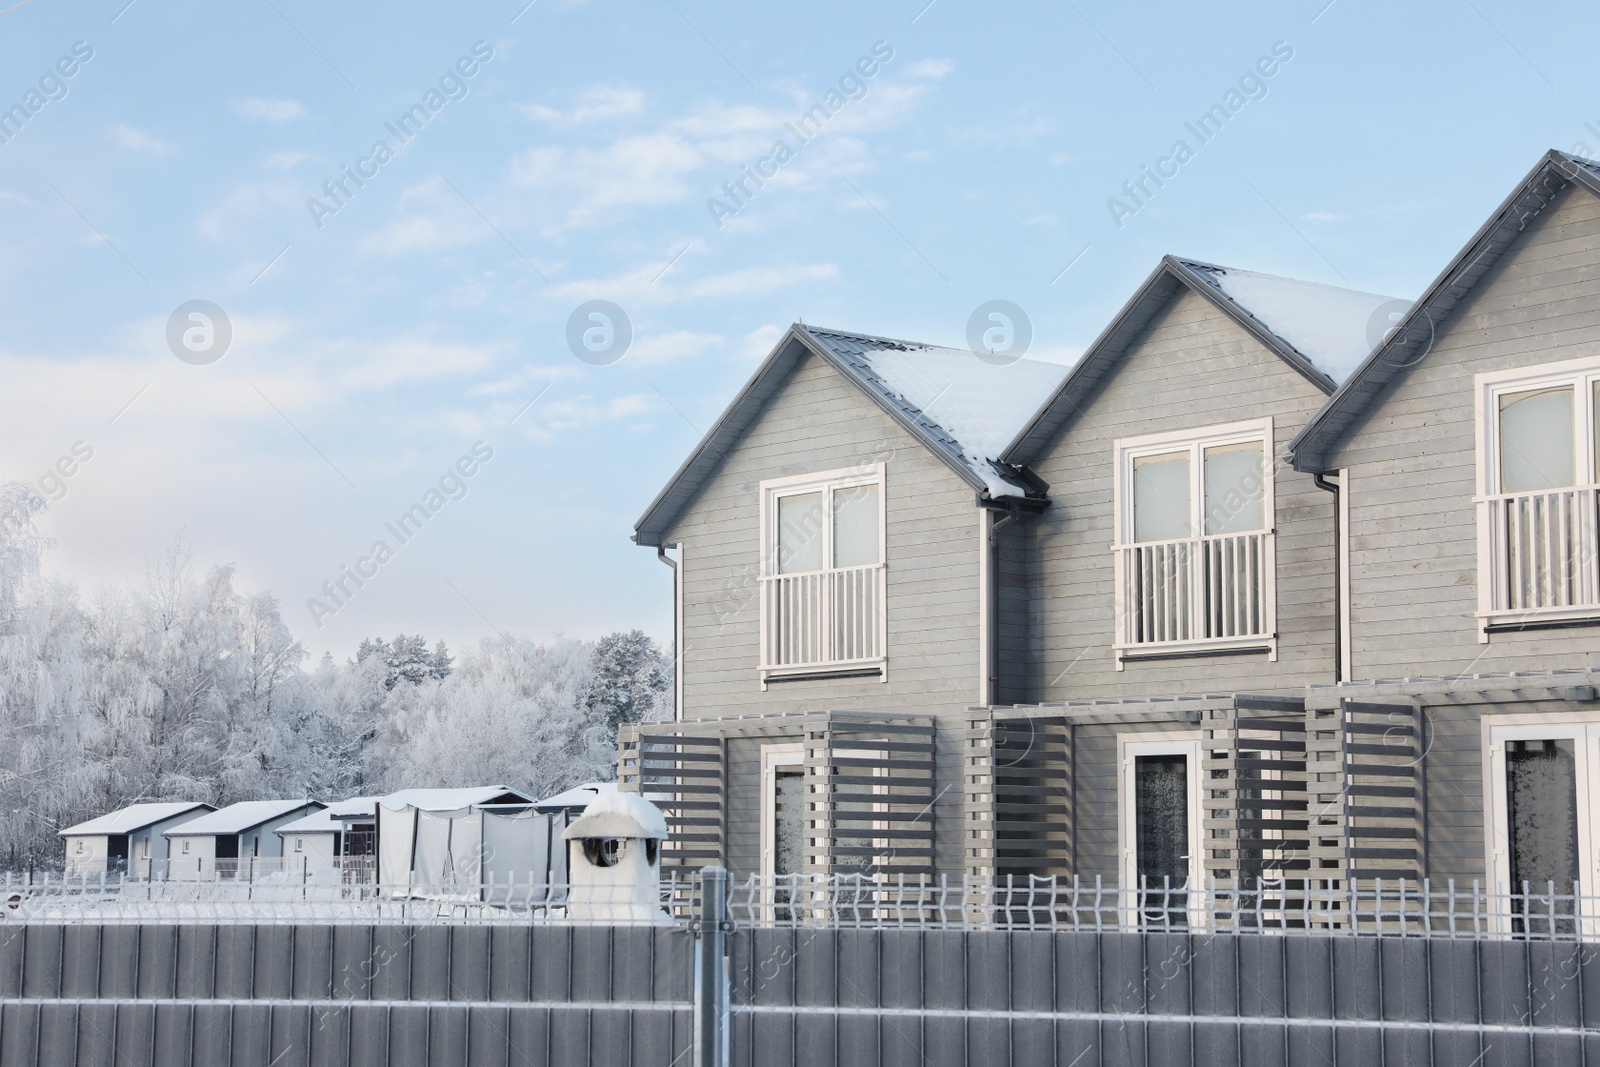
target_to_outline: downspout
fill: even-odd
[[[984,610],[984,627],[986,635],[983,691],[980,695],[985,705],[992,704],[996,698],[996,689],[998,681],[998,592],[1000,587],[998,549],[1000,530],[1020,520],[1020,503],[1014,498],[1007,498],[1005,514],[990,524],[987,533],[985,569],[987,573]],[[994,501],[986,501],[982,506],[989,511],[997,510]]]
[[[681,720],[682,670],[682,651],[679,645],[679,585],[678,562],[666,555],[666,544],[657,544],[657,559],[674,570],[673,583],[672,608],[674,663],[674,721]]]
[[[1341,525],[1341,490],[1339,484],[1328,481],[1323,473],[1313,473],[1313,483],[1320,489],[1332,494],[1334,499],[1333,544],[1333,602],[1335,609],[1333,632],[1334,672],[1333,677],[1336,684],[1343,681],[1342,674],[1343,655],[1342,638],[1345,606],[1342,602],[1341,549],[1340,529]]]

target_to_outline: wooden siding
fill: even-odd
[[[942,797],[937,806],[940,868],[961,869],[960,750],[965,711],[979,696],[979,525],[974,493],[951,470],[824,361],[807,355],[665,537],[682,545],[682,714],[685,719],[843,710],[929,715],[940,721],[938,764]],[[767,479],[880,463],[886,465],[887,676],[772,681],[763,692],[757,672],[759,653],[760,481]],[[748,870],[759,850],[759,749],[752,743],[734,743],[728,748],[731,822],[727,839],[729,863]]]
[[[1276,459],[1273,464],[1276,497],[1278,661],[1260,653],[1132,662],[1117,672],[1112,645],[1114,634],[1113,521],[1116,439],[1273,417],[1276,457],[1326,398],[1324,394],[1209,302],[1185,290],[1158,314],[1115,371],[1034,466],[1049,486],[1054,507],[1024,526],[1026,545],[1007,554],[1001,589],[1019,586],[1032,592],[1025,608],[1013,603],[1006,618],[1003,677],[1014,680],[1007,693],[1026,687],[1028,701],[1103,699],[1211,692],[1286,692],[1333,678],[1333,497]]]
[[[1576,186],[1562,194],[1526,231],[1451,318],[1440,325],[1430,353],[1388,387],[1334,457],[1334,465],[1350,469],[1351,653],[1355,679],[1588,666],[1595,661],[1600,627],[1494,633],[1487,644],[1479,643],[1477,615],[1476,434],[1472,379],[1481,372],[1533,366],[1600,353],[1600,200]]]

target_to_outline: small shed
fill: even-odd
[[[335,869],[341,866],[344,855],[345,822],[332,816],[331,809],[323,809],[278,827],[273,832],[280,838],[281,844],[279,850],[284,858],[284,866],[291,871]]]
[[[124,873],[128,878],[145,879],[150,877],[153,860],[158,869],[167,861],[168,840],[163,836],[165,831],[179,827],[214,811],[214,806],[200,802],[184,801],[133,804],[57,832],[66,845],[65,871],[74,877],[91,876],[101,872]]]
[[[210,813],[165,833],[170,845],[169,877],[182,880],[243,877],[250,878],[282,867],[283,840],[273,831],[326,807],[321,802],[299,799],[240,802]]]

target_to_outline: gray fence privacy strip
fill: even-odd
[[[44,921],[23,921],[21,908],[0,919],[0,1065],[107,1064],[113,1067],[274,1067],[604,1065],[820,1067],[1036,1064],[1153,1067],[1224,1064],[1403,1065],[1600,1064],[1600,943],[1590,937],[1587,901],[1561,912],[1546,900],[1544,934],[1530,922],[1536,909],[1474,895],[1467,907],[1487,925],[1510,917],[1522,928],[1466,937],[1451,895],[1403,893],[1342,910],[1261,895],[1205,914],[1211,929],[1173,926],[1171,900],[1159,898],[1150,924],[1150,899],[1109,888],[1030,885],[1026,898],[977,887],[731,884],[716,870],[664,894],[661,924],[585,925],[525,904],[447,911],[425,901],[415,904],[417,921],[360,921],[357,907],[321,923],[278,912],[267,922],[92,921],[92,908]],[[1316,916],[1326,927],[1270,928],[1273,916]],[[1222,915],[1250,915],[1250,930],[1219,929]]]

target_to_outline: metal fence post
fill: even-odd
[[[727,1067],[729,1039],[729,981],[726,966],[726,934],[727,870],[715,866],[701,869],[701,904],[698,920],[695,972],[695,1001],[694,1062],[697,1067]]]

